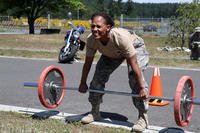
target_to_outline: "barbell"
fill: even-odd
[[[39,99],[41,103],[44,107],[53,109],[54,108],[58,107],[61,103],[67,90],[78,90],[78,88],[66,87],[67,85],[63,72],[59,67],[55,66],[49,66],[44,69],[41,74],[38,83],[28,82],[24,82],[24,86],[31,87],[38,87],[38,93]],[[194,84],[192,78],[189,76],[183,76],[179,81],[176,90],[174,98],[161,97],[155,96],[148,96],[148,99],[156,99],[170,101],[174,101],[174,114],[175,120],[177,125],[183,127],[188,125],[191,119],[193,110],[194,108],[194,104],[199,105],[200,105],[200,100],[194,99]],[[87,90],[90,92],[94,92],[106,94],[110,94],[128,96],[139,98],[139,95],[132,94],[132,93],[103,90],[98,90],[91,89]]]

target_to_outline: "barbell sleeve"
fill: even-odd
[[[200,100],[196,100],[198,99],[194,100],[193,99],[192,103],[198,105],[200,105]]]
[[[193,100],[187,99],[187,102],[191,102],[196,105],[200,105],[200,100],[196,99]]]
[[[38,83],[25,82],[24,85],[24,86],[31,87],[38,87]]]

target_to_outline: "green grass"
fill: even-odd
[[[0,132],[3,133],[127,133],[131,131],[129,131],[124,129],[116,128],[111,128],[99,126],[89,125],[84,125],[79,122],[75,122],[69,123],[59,120],[55,119],[43,119],[35,118],[28,114],[24,114],[12,112],[2,112],[1,110],[0,115]]]
[[[3,56],[15,56],[20,57],[35,58],[55,58],[58,54],[58,52],[54,52],[38,51],[33,51],[23,50],[7,49],[0,49],[0,55]]]
[[[3,56],[15,56],[31,58],[46,58],[57,59],[60,48],[64,45],[64,38],[65,34],[57,34],[43,35],[45,34],[39,35],[30,35],[24,34],[26,35],[1,35],[0,38],[0,55]],[[179,67],[192,68],[196,68],[200,69],[200,65],[199,61],[190,60],[189,57],[190,55],[191,54],[183,51],[172,51],[174,52],[159,51],[158,52],[157,47],[164,47],[170,44],[166,44],[167,40],[167,36],[163,36],[148,34],[144,34],[146,35],[142,35],[142,36],[144,40],[148,51],[150,55],[150,60],[149,65],[154,66],[166,66]],[[81,60],[84,60],[85,55],[85,51],[81,52],[79,52],[79,56]],[[89,33],[90,32],[86,32],[82,37],[81,39],[86,42],[86,38]],[[98,54],[95,59],[96,61],[99,57],[99,56]]]
[[[64,46],[64,38],[65,34],[57,34],[43,35],[45,34],[39,35],[28,35],[24,34],[26,35],[1,35],[0,38],[0,55],[5,56],[15,56],[31,58],[49,58],[56,59],[58,58],[58,54],[61,47]],[[167,51],[159,51],[158,52],[157,47],[165,47],[166,45],[167,40],[167,36],[163,36],[148,34],[146,34],[142,35],[148,51],[150,55],[150,60],[149,65],[154,66],[170,66],[175,67],[196,68],[200,69],[199,62],[200,61],[197,61],[189,60],[190,53],[185,52],[181,51],[165,52]],[[85,51],[81,52],[79,52],[79,56],[81,60],[84,60],[85,55]],[[89,33],[90,32],[86,32],[82,37],[81,39],[86,42],[86,38]],[[99,55],[97,55],[95,59],[96,60],[98,59]]]

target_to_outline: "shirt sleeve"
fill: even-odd
[[[133,44],[133,41],[130,34],[127,32],[125,32],[119,36],[118,39],[119,47],[121,51],[126,58],[129,58],[135,55],[136,53],[136,51]]]
[[[95,42],[93,40],[91,35],[89,35],[87,39],[86,48],[86,56],[90,57],[94,57],[97,50],[95,48],[95,43],[94,45]]]

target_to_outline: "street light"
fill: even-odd
[[[72,13],[70,12],[68,12],[68,18],[71,19]]]

